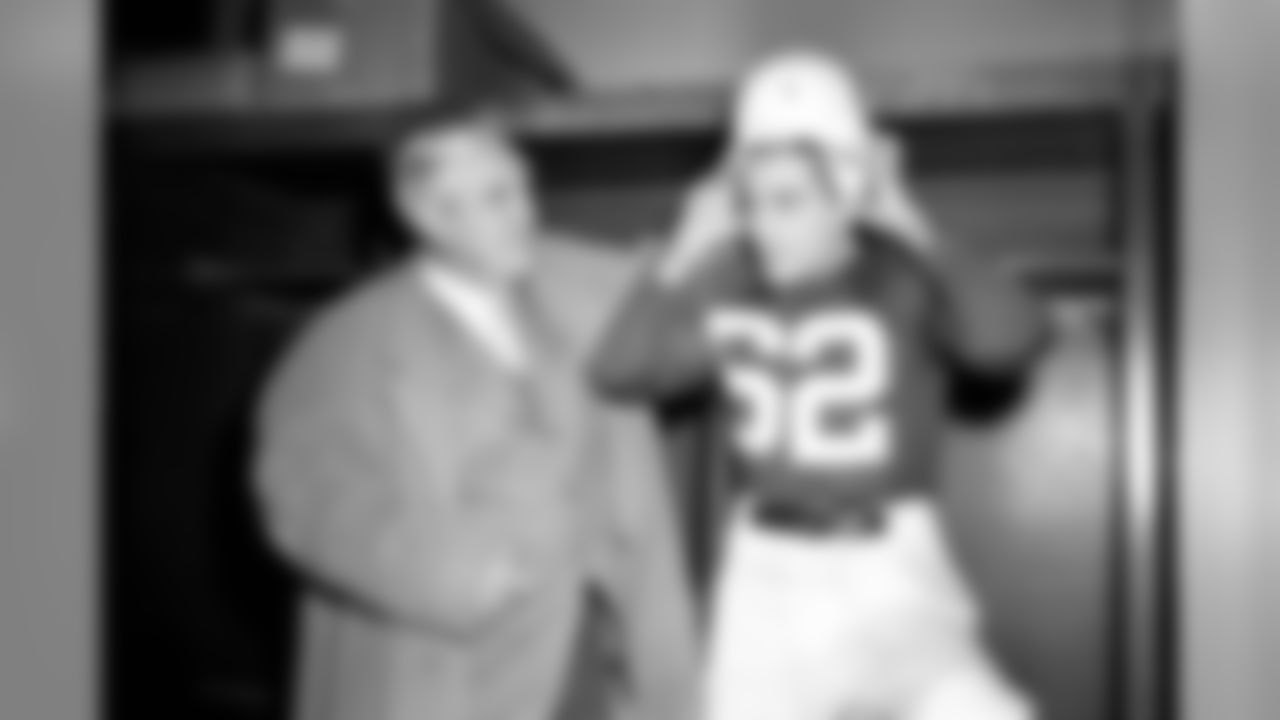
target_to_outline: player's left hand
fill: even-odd
[[[659,278],[663,283],[678,284],[686,280],[710,259],[741,238],[738,226],[737,214],[729,184],[719,173],[704,179],[690,190],[684,201],[674,238],[659,265]]]
[[[905,164],[905,152],[900,141],[882,132],[877,137],[870,154],[871,167],[865,216],[867,221],[892,235],[910,243],[915,248],[928,251],[937,246],[937,236],[932,224],[916,198],[907,187]]]

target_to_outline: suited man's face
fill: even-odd
[[[406,147],[398,174],[398,205],[408,225],[440,258],[494,282],[514,281],[529,271],[538,221],[532,184],[527,168],[515,149],[500,134],[488,130],[463,127],[425,136]]]

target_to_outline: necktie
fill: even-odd
[[[541,300],[532,289],[526,286],[519,289],[513,296],[513,317],[518,335],[523,344],[527,361],[523,372],[515,378],[516,390],[522,409],[534,432],[550,435],[556,430],[555,411],[558,385],[556,375],[558,370],[554,335]]]

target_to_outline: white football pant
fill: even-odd
[[[863,538],[852,535],[808,536],[760,526],[753,518],[748,501],[743,500],[731,517],[724,563],[715,589],[711,642],[703,720],[1032,720],[1035,712],[1028,701],[1006,682],[983,647],[977,604],[948,551],[936,509],[923,499],[899,502],[889,511],[883,533]]]

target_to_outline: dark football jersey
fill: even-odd
[[[926,272],[903,251],[877,238],[867,238],[856,261],[810,282],[775,292],[758,285],[736,297],[709,304],[705,311],[705,331],[714,357],[714,373],[728,411],[727,440],[743,476],[737,479],[762,497],[816,513],[875,501],[887,493],[921,488],[933,474],[942,417],[944,368],[940,345],[942,319],[937,291]]]
[[[781,290],[766,288],[745,252],[727,257],[678,292],[644,285],[623,313],[601,351],[596,374],[603,387],[622,397],[654,397],[715,384],[728,412],[724,430],[743,484],[762,497],[816,514],[877,502],[887,495],[924,489],[934,481],[946,407],[944,393],[948,365],[958,362],[976,369],[1002,372],[1022,368],[1043,343],[1045,323],[1034,302],[1001,276],[963,258],[942,255],[924,260],[890,239],[868,233],[853,261],[815,280]]]

